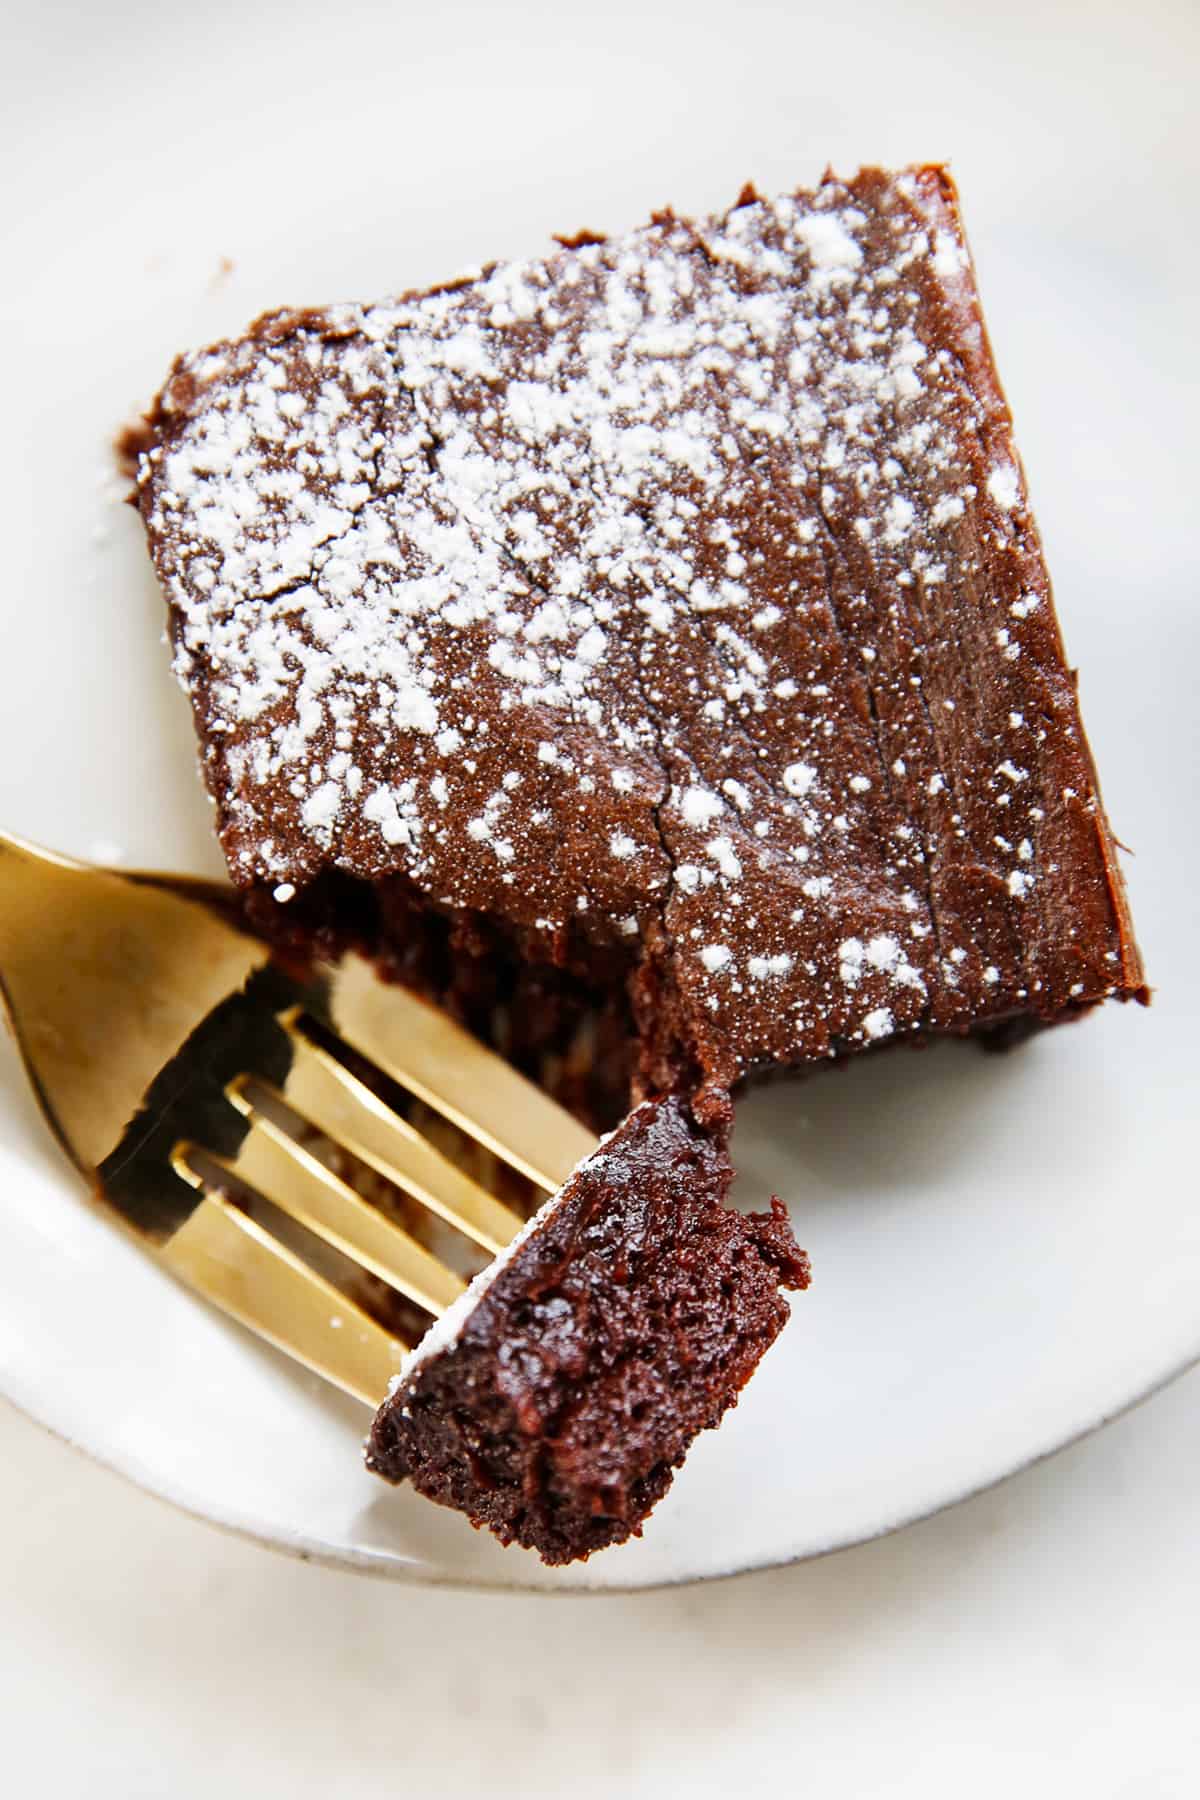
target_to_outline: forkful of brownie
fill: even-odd
[[[388,982],[351,948],[333,960],[279,954],[240,922],[225,890],[89,867],[0,834],[0,992],[46,1120],[110,1217],[180,1282],[319,1376],[378,1410],[367,1452],[371,1469],[459,1506],[500,1535],[561,1563],[630,1536],[665,1490],[698,1430],[717,1423],[788,1316],[779,1285],[804,1286],[808,1271],[779,1201],[765,1217],[746,1217],[722,1204],[732,1171],[721,1148],[700,1134],[674,1099],[641,1106],[604,1143],[440,1009]],[[414,1101],[535,1195],[528,1220],[477,1182],[407,1116]],[[443,1249],[452,1238],[491,1259],[468,1287]],[[397,1218],[436,1220],[440,1255]],[[347,1175],[346,1162],[376,1178],[366,1192]]]

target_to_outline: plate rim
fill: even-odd
[[[502,1580],[454,1573],[372,1551],[331,1548],[327,1543],[232,1512],[210,1507],[156,1479],[149,1479],[135,1458],[111,1454],[67,1430],[15,1389],[11,1378],[0,1382],[0,1399],[66,1447],[165,1506],[219,1532],[299,1561],[405,1586],[449,1589],[471,1593],[538,1595],[546,1598],[599,1597],[650,1593],[736,1579],[813,1562],[881,1540],[950,1511],[1062,1453],[1140,1407],[1200,1365],[1200,1337],[1192,1350],[1114,1405],[1103,1408],[1065,1436],[927,1506],[918,1505],[868,1531],[861,1531],[783,1556],[769,1555],[734,1568],[637,1580],[598,1581],[574,1580],[557,1585],[530,1580]],[[513,1556],[534,1555],[509,1545]]]
[[[899,1471],[867,1492],[851,1516],[844,1510],[822,1509],[819,1516],[788,1521],[765,1542],[729,1545],[712,1567],[694,1553],[685,1559],[674,1553],[662,1562],[637,1558],[609,1573],[608,1557],[564,1571],[548,1571],[514,1547],[506,1558],[489,1556],[484,1566],[479,1556],[430,1554],[424,1546],[376,1540],[353,1529],[343,1532],[316,1512],[279,1506],[276,1493],[232,1489],[223,1481],[211,1486],[203,1470],[170,1453],[157,1458],[152,1442],[128,1442],[109,1430],[107,1415],[79,1405],[72,1390],[48,1379],[38,1356],[19,1352],[0,1367],[0,1398],[64,1444],[175,1510],[224,1532],[298,1559],[400,1583],[477,1592],[571,1594],[640,1593],[779,1568],[813,1560],[871,1542],[938,1515],[993,1488],[1085,1438],[1146,1401],[1200,1363],[1200,1316],[1190,1304],[1175,1320],[1168,1335],[1158,1334],[1133,1357],[1123,1356],[1103,1379],[1062,1391],[1056,1410],[1023,1436],[974,1443],[970,1457],[939,1469],[936,1437],[922,1480],[898,1480]],[[1102,725],[1107,686],[1102,659],[1085,648],[1088,613],[1086,581],[1095,573],[1093,562],[1072,534],[1083,517],[1090,480],[1102,483],[1121,472],[1120,460],[1073,472],[1066,496],[1059,491],[1057,516],[1053,510],[1053,484],[1058,445],[1070,466],[1073,439],[1058,437],[1059,419],[1038,411],[1034,387],[1056,340],[1051,335],[1025,361],[1026,396],[1016,410],[1019,440],[1027,454],[1037,451],[1042,472],[1036,484],[1039,516],[1059,544],[1050,559],[1057,578],[1058,608],[1075,659],[1083,663],[1089,695],[1085,711],[1094,738],[1108,738],[1099,758],[1114,788],[1127,787],[1126,797],[1112,809],[1124,818],[1132,835],[1136,825],[1143,841],[1143,853],[1156,849],[1157,873],[1147,855],[1138,881],[1129,870],[1143,943],[1153,948],[1153,899],[1161,876],[1169,882],[1171,869],[1158,813],[1150,806],[1140,816],[1135,801],[1137,785],[1128,785],[1124,777],[1139,775],[1132,740],[1126,743],[1124,765],[1120,746],[1128,736],[1124,710],[1111,711],[1112,690],[1108,690],[1108,725]],[[141,283],[146,303],[139,327],[137,358],[127,354],[134,339],[122,330],[109,376],[96,389],[96,404],[82,410],[79,418],[87,430],[102,424],[105,464],[112,421],[112,390],[127,387],[132,373],[139,383],[145,371],[156,377],[158,328],[168,304],[196,326],[163,331],[163,363],[185,336],[200,344],[223,334],[222,320],[230,313],[229,328],[237,328],[257,309],[255,281],[267,282],[275,246],[258,244],[255,258],[241,256],[237,286],[222,289],[202,287],[209,277],[208,251],[231,247],[225,240],[241,228],[235,206],[203,232],[197,249],[194,230],[189,231],[187,257],[183,257],[176,239],[164,237],[170,255],[154,278]],[[80,511],[72,542],[70,569],[76,569],[83,532],[94,519],[92,543],[111,541],[102,558],[114,557],[113,569],[124,579],[124,540],[133,516],[117,506],[110,484]],[[166,717],[171,692],[171,756],[186,744],[188,776],[195,782],[194,749],[181,698],[156,662],[156,683],[152,718]],[[333,260],[320,249],[305,264],[305,279],[319,293],[334,269],[356,264],[359,240],[342,238],[335,229],[326,235]],[[110,617],[112,571],[105,572],[96,551],[87,550],[87,581],[79,590],[104,602],[105,617]],[[1021,369],[1022,335],[1010,290],[1004,369],[1015,382]],[[1083,232],[1053,238],[1064,259],[1053,268],[1078,271],[1077,256],[1096,240],[1090,223]],[[75,812],[72,816],[81,835],[62,834],[63,845],[85,854],[92,829],[109,830],[110,817]],[[1000,256],[984,286],[991,323],[1001,326],[1005,270]],[[984,235],[989,157],[980,155],[972,214],[978,209],[978,230]],[[139,659],[128,666],[141,676],[152,638],[144,633],[147,611],[134,633],[132,621],[127,632]],[[1127,320],[1145,317],[1140,289],[1115,288]],[[542,200],[520,228],[540,246],[545,235],[546,205]],[[1101,598],[1117,598],[1131,573],[1117,558],[1116,573],[1101,584]],[[432,254],[438,231],[417,224],[418,256]],[[1164,984],[1167,980],[1170,943],[1164,931],[1154,955]],[[77,211],[56,203],[50,211],[57,231],[77,217]],[[684,156],[681,180],[704,181],[700,165]],[[1033,211],[1031,229],[1045,233],[1055,223],[1050,213]],[[652,1519],[647,1532],[647,1550],[664,1527],[670,1541],[670,1520]],[[1136,380],[1137,360],[1114,362],[1116,373]],[[763,141],[768,159],[783,148],[783,140],[770,132]],[[1109,319],[1104,317],[1096,340],[1087,339],[1092,351],[1103,351]],[[1085,365],[1071,373],[1059,392],[1071,394],[1071,381],[1087,382]],[[125,808],[113,808],[112,827],[121,843]],[[125,85],[116,81],[102,102],[105,114]],[[351,291],[384,291],[371,280],[360,288],[357,277],[345,283]],[[141,861],[152,848],[134,835],[133,857]],[[276,292],[276,268],[260,302],[269,306]],[[638,175],[624,190],[632,203],[645,175]],[[200,815],[198,799],[179,830],[189,837],[191,817]],[[95,447],[101,440],[85,432],[79,440],[81,457],[88,443]],[[362,209],[359,224],[376,217],[373,201]],[[169,761],[165,734],[158,761],[165,769]],[[1165,542],[1176,556],[1183,540],[1167,536]],[[33,216],[22,206],[18,221],[23,229]],[[33,821],[22,812],[13,822],[28,829]],[[602,173],[603,192],[613,192],[610,173]],[[90,474],[82,460],[76,472],[81,483]],[[1083,425],[1096,416],[1085,408],[1078,417]],[[1160,614],[1167,622],[1177,617],[1173,606]],[[1019,253],[1012,267],[1019,279],[1023,266]],[[44,235],[40,226],[29,240],[41,244]],[[111,264],[101,257],[96,268],[107,273]],[[1054,330],[1061,333],[1065,315],[1054,320]],[[791,164],[795,165],[795,143],[786,151]],[[1156,422],[1162,416],[1155,406],[1147,416]],[[154,329],[146,333],[146,320],[153,316]],[[440,248],[432,273],[442,266]],[[328,291],[340,290],[340,275]],[[0,1141],[0,1166],[7,1146]],[[1077,598],[1066,601],[1074,583]],[[1036,419],[1043,420],[1040,440]]]

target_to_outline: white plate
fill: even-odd
[[[747,43],[721,38],[718,9],[681,8],[673,34],[644,17],[636,58],[612,50],[600,8],[570,55],[533,29],[537,8],[513,8],[490,38],[436,7],[405,18],[292,6],[240,7],[235,35],[206,9],[143,8],[115,26],[109,9],[80,9],[65,47],[53,9],[32,9],[22,54],[8,60],[0,165],[20,181],[3,201],[9,266],[0,299],[6,377],[0,496],[4,553],[0,821],[70,851],[200,871],[217,869],[183,703],[167,678],[158,599],[106,448],[112,426],[153,391],[175,349],[236,327],[271,302],[371,294],[438,276],[486,253],[532,249],[548,228],[629,223],[665,196],[699,208],[726,199],[747,174],[778,188],[881,145],[897,157],[927,147],[932,104],[939,144],[955,146],[990,313],[1049,545],[1069,647],[1084,669],[1084,704],[1117,829],[1140,851],[1132,898],[1159,1001],[1151,1013],[1119,1008],[1000,1059],[957,1047],[896,1055],[754,1097],[743,1110],[737,1148],[746,1196],[789,1195],[817,1280],[726,1427],[703,1440],[642,1541],[558,1576],[360,1470],[362,1416],[181,1295],[86,1210],[3,1046],[0,1058],[0,1386],[45,1424],[179,1505],[280,1546],[390,1574],[504,1584],[617,1586],[701,1577],[813,1554],[884,1531],[976,1489],[1092,1427],[1200,1355],[1200,1226],[1192,1123],[1197,1015],[1196,634],[1189,413],[1177,384],[1189,375],[1196,249],[1177,240],[1193,179],[1185,147],[1144,184],[1122,138],[1107,147],[1071,92],[1046,97],[1059,136],[1079,130],[1084,180],[1032,114],[996,148],[953,79],[899,112],[893,60],[869,50],[878,20],[866,5],[840,30],[839,55],[855,54],[856,112],[786,104],[782,74],[766,98]],[[962,49],[950,10],[929,24],[945,68]],[[1020,32],[987,50],[1000,84],[1019,67]]]

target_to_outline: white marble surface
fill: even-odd
[[[800,1793],[818,1800],[1004,1800],[1017,1793],[1097,1800],[1194,1800],[1200,1768],[1197,1649],[1200,1632],[1200,1431],[1200,1371],[1093,1438],[958,1509],[880,1542],[806,1566],[726,1582],[628,1597],[483,1596],[405,1587],[288,1561],[183,1517],[86,1462],[7,1409],[0,1410],[0,1698],[5,1793],[15,1799],[153,1800],[285,1794],[292,1800],[358,1800],[370,1793],[599,1797]]]

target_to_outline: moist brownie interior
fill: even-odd
[[[427,1497],[459,1509],[501,1538],[534,1549],[549,1563],[567,1562],[637,1535],[700,1430],[718,1424],[789,1315],[779,1287],[802,1288],[808,1283],[807,1258],[797,1249],[781,1202],[765,1215],[745,1216],[722,1205],[731,1177],[724,1132],[701,1133],[677,1097],[638,1107],[539,1212],[510,1251],[493,1263],[411,1354],[370,1433],[368,1465],[392,1481],[408,1479]]]
[[[727,215],[697,223],[662,212],[644,229],[380,304],[271,314],[238,339],[180,359],[157,402],[137,487],[231,872],[239,885],[286,903],[337,871],[403,916],[398,955],[417,912],[509,966],[561,971],[563,992],[618,993],[631,1027],[634,1093],[687,1089],[700,1119],[725,1117],[729,1087],[748,1071],[810,1063],[907,1036],[1053,1021],[1110,996],[1144,996],[1143,977],[1011,430],[986,339],[954,191],[943,169],[872,170],[768,203],[748,189]]]

